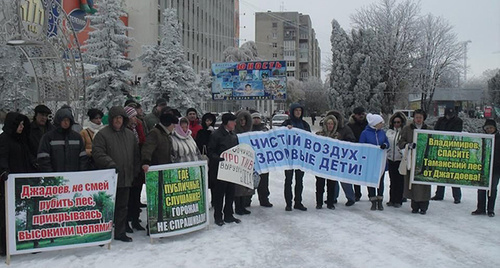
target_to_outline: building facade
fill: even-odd
[[[287,65],[287,77],[290,79],[306,80],[312,77],[319,79],[321,74],[320,48],[309,15],[305,15],[297,12],[269,12],[257,12],[255,15],[255,39],[260,57],[267,60],[285,60]]]

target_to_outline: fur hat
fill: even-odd
[[[160,122],[163,126],[167,127],[171,125],[172,124],[177,124],[178,122],[178,121],[177,117],[170,113],[162,113],[160,116]]]
[[[495,129],[497,128],[496,123],[496,121],[492,119],[486,119],[486,120],[483,126],[483,131],[486,126],[491,126],[495,127]]]
[[[36,106],[34,110],[35,111],[35,115],[39,113],[50,114],[52,113],[50,109],[46,106],[42,104],[41,104],[37,106]]]
[[[230,121],[235,121],[237,117],[234,114],[230,113],[226,113],[222,115],[222,124],[224,125],[228,125],[226,124]]]
[[[362,107],[356,107],[355,109],[354,107],[353,113],[356,114],[361,114],[365,113],[365,109]]]
[[[87,114],[90,120],[94,119],[96,116],[100,115],[101,117],[101,119],[104,115],[102,111],[98,109],[92,108],[88,110]]]
[[[371,127],[375,127],[377,124],[385,122],[381,115],[375,114],[371,114],[370,112],[367,116],[367,119],[368,123]]]

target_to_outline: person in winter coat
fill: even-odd
[[[198,133],[202,128],[202,127],[199,122],[199,120],[197,112],[195,108],[188,108],[186,112],[186,116],[189,121],[189,130],[191,130],[191,136],[194,138],[192,139],[196,139]]]
[[[141,210],[140,209],[141,204],[140,199],[142,188],[144,181],[144,174],[141,172],[139,172],[134,179],[131,186],[129,191],[128,208],[126,228],[126,233],[133,233],[132,228],[139,230],[145,230],[145,228],[140,225],[139,220]],[[145,140],[144,134],[141,129],[137,128],[138,121],[137,117],[137,113],[136,109],[130,106],[125,106],[124,109],[129,119],[127,124],[127,128],[132,131],[135,137],[135,140],[141,149],[142,144]],[[132,227],[129,226],[128,221],[132,221]],[[141,143],[141,136],[143,140]]]
[[[32,150],[32,154],[35,159],[37,158],[38,149],[39,147],[40,141],[43,135],[56,128],[52,124],[48,119],[48,116],[53,112],[46,106],[42,104],[37,106],[36,106],[34,110],[35,114],[33,120],[30,125],[29,137],[30,147]]]
[[[126,127],[129,119],[123,107],[119,106],[114,106],[109,111],[109,125],[104,128],[97,133],[94,139],[92,151],[93,157],[99,169],[115,168],[118,174],[115,208],[115,218],[114,220],[115,226],[114,239],[125,242],[132,242],[132,239],[126,235],[127,216],[127,210],[130,188],[134,180],[139,173],[140,163],[140,158],[139,145],[133,132]]]
[[[88,159],[83,139],[79,133],[72,130],[72,126],[74,123],[74,119],[70,110],[66,108],[61,108],[56,113],[54,119],[55,129],[47,133],[42,138],[38,150],[37,159],[39,166],[39,170],[45,172],[57,172],[80,171],[87,169]]]
[[[80,134],[85,144],[85,149],[88,156],[91,157],[92,147],[92,142],[94,138],[96,133],[104,127],[106,126],[102,124],[102,118],[104,115],[102,111],[98,109],[89,109],[87,113],[88,116],[90,121],[89,126],[80,132]]]
[[[373,114],[369,113],[367,117],[368,124],[365,129],[361,134],[359,141],[359,143],[367,143],[375,145],[380,146],[381,149],[389,149],[389,142],[387,136],[382,128],[384,125],[384,120],[381,116],[377,114]],[[368,192],[369,198],[372,204],[371,210],[384,210],[382,202],[383,202],[384,183],[385,171],[380,178],[379,186],[376,190],[374,187],[368,187]]]
[[[401,137],[401,133],[402,129],[406,124],[406,116],[400,112],[395,112],[391,117],[389,121],[389,128],[386,134],[388,138],[390,145],[387,154],[389,172],[390,180],[390,194],[389,202],[386,202],[387,206],[392,206],[397,208],[401,207],[403,198],[404,184],[404,176],[399,173],[399,167],[402,159],[402,155],[401,151],[397,145]]]
[[[344,123],[344,119],[341,113],[338,111],[333,110],[328,112],[327,115],[334,115],[338,122],[337,127],[337,139],[344,141],[353,142],[357,141],[350,127]],[[343,190],[347,200],[348,200],[345,205],[350,206],[354,205],[356,200],[355,195],[352,184],[348,183],[340,182],[341,186]],[[334,204],[337,203],[337,199],[339,195],[339,187],[337,181],[333,181],[334,183]]]
[[[162,110],[160,116],[160,122],[151,131],[148,135],[141,151],[142,167],[144,174],[148,172],[150,165],[159,165],[172,163],[172,139],[171,135],[178,121],[177,117],[170,113],[170,109],[167,107]]]
[[[490,218],[495,216],[494,210],[497,193],[497,186],[499,182],[500,174],[500,134],[498,131],[496,123],[493,119],[487,119],[484,124],[483,129],[485,133],[495,135],[494,154],[494,159],[492,165],[493,169],[493,173],[490,192],[487,197],[487,190],[478,190],[477,195],[477,209],[471,213],[473,215],[483,215],[487,214]]]
[[[286,204],[285,211],[292,211],[292,200],[293,196],[292,191],[292,183],[293,175],[295,172],[295,197],[294,199],[295,203],[293,208],[303,211],[306,211],[307,209],[302,203],[303,179],[304,173],[301,169],[289,170],[285,170],[285,178],[284,193]],[[302,119],[303,117],[304,107],[298,103],[294,103],[290,105],[289,114],[289,119],[285,120],[282,124],[282,126],[286,126],[290,129],[294,127],[310,132],[311,131],[310,127],[308,123]]]
[[[269,200],[270,191],[269,190],[269,173],[267,172],[268,173],[263,173],[259,175],[260,177],[260,181],[257,190],[260,206],[267,207],[272,207],[273,205]],[[253,122],[252,127],[252,131],[268,131],[268,128],[263,124],[261,120],[262,116],[260,113],[256,112],[251,114],[251,115]]]
[[[366,113],[364,108],[362,107],[357,107],[353,110],[353,114],[349,117],[348,127],[349,126],[353,133],[355,137],[355,142],[359,142],[359,141],[361,134],[365,129],[368,124],[366,117]],[[355,199],[355,201],[359,201],[362,195],[361,191],[361,187],[358,185],[354,185]]]
[[[210,136],[213,132],[215,130],[215,126],[216,118],[214,114],[210,113],[207,113],[202,116],[202,121],[201,123],[202,129],[198,131],[198,133],[195,140],[197,144],[198,148],[202,154],[207,154],[207,148]]]
[[[167,103],[166,99],[162,98],[158,98],[160,99],[157,99],[156,104],[153,108],[153,111],[149,114],[144,117],[145,126],[146,128],[145,133],[149,133],[155,126],[159,121],[159,117],[161,112],[163,108],[167,107]]]
[[[182,118],[179,120],[179,124],[176,125],[172,134],[172,162],[177,163],[188,162],[201,160],[201,154],[191,134],[191,130],[189,128],[189,122],[187,118]]]
[[[5,201],[4,193],[5,193],[4,183],[8,178],[9,173],[29,173],[36,172],[35,159],[31,153],[29,139],[30,123],[28,117],[15,112],[9,112],[6,116],[3,128],[3,133],[0,134],[0,255],[6,255],[6,224]]]
[[[429,201],[431,197],[431,185],[411,184],[411,190],[410,187],[410,170],[404,177],[404,190],[403,194],[405,198],[411,199],[411,203],[412,213],[419,213],[424,215],[428,209],[429,205]],[[418,109],[414,111],[414,115],[413,122],[403,127],[398,144],[399,149],[404,149],[407,145],[411,149],[406,153],[411,153],[411,150],[414,149],[413,137],[415,129],[428,129],[428,126],[424,122],[427,116],[425,111]]]
[[[246,187],[239,185],[235,185],[235,196],[234,200],[235,206],[235,214],[241,215],[250,214],[251,212],[245,208],[247,204],[250,206],[251,200],[252,195],[255,193],[254,189],[250,189]],[[236,124],[234,133],[239,134],[251,131],[253,124],[251,115],[248,111],[243,110],[236,112]]]
[[[323,197],[325,185],[325,179],[327,186],[327,198],[326,203],[328,209],[335,209],[334,202],[335,181],[316,176],[316,209],[321,209],[323,204]],[[331,115],[327,115],[323,121],[323,129],[315,134],[327,137],[334,139],[337,139],[338,135],[337,130],[338,122],[335,116]]]
[[[217,179],[219,162],[224,160],[220,158],[221,153],[237,145],[238,145],[238,139],[234,131],[236,123],[236,116],[230,113],[227,113],[222,115],[222,125],[210,136],[210,140],[208,145],[209,159],[209,181],[211,181],[212,201],[214,208],[214,214],[215,224],[219,226],[232,222],[239,223],[242,221],[233,216],[233,205],[235,188],[235,184]]]
[[[434,130],[447,131],[458,132],[462,132],[463,126],[463,121],[457,117],[454,108],[446,108],[445,112],[445,116],[439,118],[434,127]],[[440,201],[444,199],[445,187],[443,186],[437,186],[435,194],[431,199],[432,200]],[[461,203],[461,196],[462,196],[460,187],[452,187],[452,192],[455,204]]]
[[[76,121],[72,124],[71,129],[76,132],[79,133],[83,130],[83,127],[75,120]],[[60,108],[62,109],[66,109],[70,112],[72,117],[74,118],[74,115],[72,107],[67,104],[65,104]]]

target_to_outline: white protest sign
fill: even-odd
[[[239,144],[223,152],[223,153],[219,156],[225,160],[219,163],[218,175],[217,178],[224,181],[230,182],[247,187],[254,190],[253,171],[254,173],[254,159],[255,153],[251,146],[247,144]]]

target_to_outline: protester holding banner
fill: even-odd
[[[361,143],[369,143],[375,145],[380,146],[381,149],[389,149],[389,142],[386,135],[384,130],[381,129],[384,125],[384,120],[381,116],[377,114],[373,114],[369,113],[367,116],[368,125],[365,129],[361,134],[359,141]],[[368,192],[369,198],[372,204],[371,210],[384,210],[382,202],[383,202],[384,183],[385,171],[380,178],[379,186],[375,191],[375,187],[368,187]]]
[[[390,182],[389,202],[386,202],[387,206],[392,206],[398,208],[402,206],[403,193],[404,189],[404,176],[399,173],[399,167],[401,163],[402,157],[401,151],[397,145],[401,137],[401,132],[402,128],[406,125],[406,116],[400,112],[395,112],[391,117],[389,121],[389,128],[387,131],[387,135],[390,145],[387,153]]]
[[[342,114],[338,111],[332,110],[327,113],[327,115],[334,115],[338,122],[337,127],[337,139],[344,141],[353,142],[357,141],[354,134],[350,127],[345,124],[344,118]],[[354,205],[356,200],[355,195],[353,188],[353,185],[349,183],[341,182],[341,186],[343,190],[347,200],[348,200],[345,205],[350,206]],[[334,204],[337,203],[337,199],[339,195],[339,190],[338,181],[334,181]]]
[[[172,137],[172,162],[177,163],[188,162],[201,160],[201,154],[191,134],[191,130],[189,128],[189,122],[187,118],[180,118],[179,123],[175,127],[171,137]]]
[[[159,165],[172,163],[172,140],[171,135],[178,121],[177,117],[170,113],[170,108],[167,107],[161,110],[160,121],[150,132],[146,139],[146,141],[141,150],[142,168],[145,173],[147,173],[150,165]]]
[[[483,215],[487,214],[490,218],[495,216],[494,210],[497,193],[497,187],[499,182],[500,174],[500,134],[498,131],[496,123],[493,119],[487,119],[484,124],[483,129],[486,134],[491,134],[495,135],[494,155],[493,164],[493,174],[491,180],[491,188],[487,198],[487,190],[478,190],[477,195],[477,209],[471,213],[473,215]],[[487,205],[485,204],[487,199]]]
[[[327,191],[327,198],[326,203],[328,209],[335,209],[334,202],[335,181],[316,176],[316,209],[321,209],[323,204],[323,197],[325,185],[325,181],[326,179]],[[337,139],[338,135],[337,130],[338,122],[335,116],[329,115],[324,118],[323,123],[323,127],[322,131],[317,132],[316,134],[322,136],[328,137],[333,139]]]
[[[109,120],[110,124],[97,133],[94,139],[92,153],[98,168],[104,169],[109,168],[115,168],[118,174],[117,185],[115,208],[115,226],[114,239],[125,242],[132,242],[132,239],[126,235],[127,216],[127,206],[131,187],[135,177],[139,174],[140,162],[140,157],[139,146],[133,133],[126,127],[129,120],[124,108],[120,106],[113,106],[109,112]]]
[[[144,117],[144,121],[146,129],[147,134],[148,133],[153,130],[153,129],[158,122],[159,124],[159,117],[161,112],[163,108],[167,107],[167,100],[163,98],[159,98],[158,100],[157,98],[156,104],[153,108],[152,112]]]
[[[434,130],[448,131],[457,132],[462,132],[463,126],[463,121],[456,116],[454,108],[446,108],[445,112],[445,116],[439,118],[434,127]],[[434,196],[430,199],[433,200],[440,201],[444,199],[445,187],[443,186],[438,186]],[[460,187],[452,187],[452,192],[455,204],[461,203],[461,191]]]
[[[272,207],[273,205],[269,200],[270,191],[269,190],[269,174],[267,171],[266,173],[262,173],[258,176],[260,176],[259,186],[258,184],[257,190],[260,206],[267,207]],[[262,116],[259,112],[255,112],[251,114],[251,116],[253,121],[252,124],[252,131],[268,131],[269,129],[263,124],[261,120]]]
[[[306,211],[307,209],[302,203],[303,179],[304,173],[301,169],[289,170],[285,170],[285,178],[284,193],[286,204],[286,211],[292,211],[292,200],[293,196],[292,191],[292,184],[293,174],[295,173],[295,200],[294,208],[302,211]],[[290,129],[293,128],[297,128],[302,129],[309,132],[311,131],[310,127],[308,123],[302,119],[303,117],[304,107],[297,103],[291,103],[289,111],[289,119],[285,120],[282,124],[282,126],[286,126]]]
[[[409,170],[404,177],[404,190],[403,194],[405,198],[411,199],[411,203],[412,213],[419,213],[424,215],[428,209],[429,205],[429,201],[431,197],[431,186],[422,184],[410,184],[410,176],[411,172]],[[413,122],[403,127],[401,131],[401,136],[397,146],[401,149],[406,149],[405,152],[407,154],[411,154],[411,150],[415,149],[415,144],[413,143],[414,129],[428,129],[428,126],[424,122],[427,116],[424,110],[418,109],[414,111],[414,117]]]
[[[5,184],[4,183],[8,178],[9,173],[28,173],[36,171],[35,160],[31,153],[29,139],[30,123],[28,117],[19,113],[13,112],[9,112],[6,116],[3,128],[3,133],[0,134],[0,218],[0,255],[6,255],[6,221],[4,188]]]
[[[54,120],[55,129],[47,133],[42,138],[38,150],[37,158],[39,166],[39,170],[45,172],[57,172],[80,171],[87,170],[88,158],[83,140],[79,132],[72,130],[72,126],[75,122],[71,110],[67,108],[61,108],[56,112]]]
[[[256,191],[240,185],[235,185],[235,197],[234,201],[235,205],[235,214],[241,215],[250,214],[251,212],[244,207],[250,206],[252,196]],[[253,124],[251,114],[247,111],[241,110],[236,113],[236,119],[235,134],[239,134],[251,131]]]
[[[359,142],[359,137],[360,139],[361,134],[365,129],[368,124],[366,117],[365,108],[361,107],[357,107],[353,109],[353,114],[349,117],[349,121],[348,125],[351,129],[354,134],[355,138],[355,142]],[[354,185],[355,199],[355,201],[359,201],[362,195],[361,191],[361,187],[358,185]]]
[[[232,223],[230,222],[240,223],[241,221],[233,216],[233,205],[235,188],[235,184],[217,179],[219,163],[224,160],[220,158],[221,153],[237,145],[238,145],[238,138],[234,132],[236,121],[236,116],[230,113],[227,113],[222,115],[222,125],[212,134],[208,146],[209,158],[209,181],[211,181],[212,186],[211,190],[212,194],[212,203],[214,207],[214,214],[215,224],[221,227],[225,223]]]

